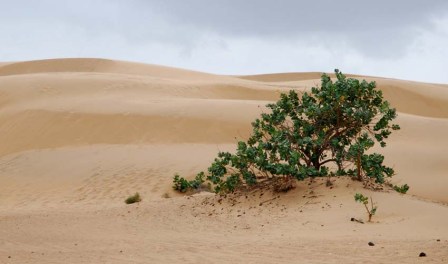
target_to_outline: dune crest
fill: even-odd
[[[110,73],[132,75],[139,75],[157,77],[164,77],[185,79],[192,79],[200,77],[204,78],[213,77],[213,75],[194,71],[175,68],[162,66],[130,62],[96,58],[68,58],[64,59],[51,59],[19,62],[7,63],[4,65],[0,65],[0,76],[20,75],[46,73],[78,73],[82,72],[87,73]]]

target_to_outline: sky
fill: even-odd
[[[106,58],[170,66],[212,73],[236,75],[287,72],[330,72],[336,68],[348,73],[439,83],[448,83],[448,0],[320,0],[176,0],[50,0],[30,1],[18,0],[12,1],[0,0],[0,62],[55,58],[82,57]]]

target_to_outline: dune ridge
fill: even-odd
[[[137,75],[150,76],[155,75],[158,77],[167,77],[177,79],[194,79],[198,77],[206,78],[211,77],[215,75],[193,71],[162,66],[138,63],[96,58],[67,58],[65,59],[53,59],[18,62],[7,63],[3,65],[0,65],[0,76],[20,75],[46,73],[61,73],[65,72],[72,73],[80,72],[91,73],[110,73],[132,75]]]

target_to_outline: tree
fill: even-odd
[[[394,130],[398,130],[399,126],[390,122],[396,118],[396,110],[383,98],[382,91],[376,89],[375,82],[360,81],[353,78],[347,78],[339,70],[335,70],[336,82],[326,74],[322,74],[320,87],[313,87],[310,92],[299,93],[293,90],[286,94],[281,94],[279,101],[267,105],[270,113],[264,113],[252,123],[253,131],[247,142],[239,141],[235,153],[221,152],[208,169],[207,180],[212,183],[216,192],[231,192],[238,188],[266,184],[275,186],[286,186],[295,179],[303,180],[309,177],[334,176],[349,175],[361,181],[372,179],[383,184],[385,177],[391,177],[394,173],[393,169],[383,165],[384,156],[377,153],[366,154],[368,150],[377,142],[383,147],[387,146],[385,141]],[[189,182],[196,187],[203,182]]]

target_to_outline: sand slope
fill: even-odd
[[[291,263],[291,259],[317,263],[380,262],[392,262],[398,254],[406,262],[416,262],[419,249],[430,252],[427,262],[442,263],[448,261],[448,228],[446,221],[448,214],[448,165],[445,148],[448,144],[448,86],[372,77],[365,78],[376,81],[385,96],[399,111],[398,121],[403,129],[392,136],[384,152],[388,163],[396,168],[395,184],[408,183],[411,187],[409,195],[403,196],[393,193],[372,193],[380,206],[377,223],[362,225],[347,221],[352,217],[364,217],[361,205],[354,203],[352,196],[357,191],[368,192],[349,180],[341,179],[331,191],[315,182],[313,186],[315,193],[310,195],[306,184],[291,193],[274,200],[273,206],[258,206],[269,194],[256,194],[250,201],[240,200],[235,205],[210,202],[217,198],[199,195],[188,199],[171,192],[171,179],[174,173],[190,176],[208,166],[218,150],[232,150],[237,139],[244,139],[250,134],[250,122],[262,112],[265,104],[278,98],[280,92],[293,88],[304,91],[319,83],[319,73],[295,73],[252,76],[223,76],[159,66],[100,59],[57,59],[0,64],[0,263],[58,263],[67,260],[72,263],[119,263],[224,262]],[[125,206],[122,200],[138,190],[145,199],[139,206]],[[365,247],[369,239],[380,241],[377,247]]]

